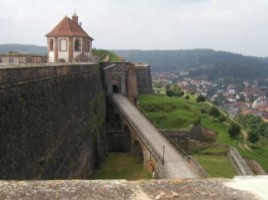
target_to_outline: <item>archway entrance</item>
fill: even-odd
[[[143,154],[142,148],[140,142],[136,140],[133,145],[133,153],[136,158],[138,158],[139,161],[143,162],[144,159]]]
[[[113,94],[118,94],[119,92],[119,87],[117,85],[113,85]]]

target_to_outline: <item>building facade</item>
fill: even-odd
[[[71,19],[66,16],[59,23],[53,30],[46,35],[47,39],[48,47],[48,63],[69,62],[73,63],[76,62],[87,62],[91,61],[92,57],[91,51],[93,38],[88,35],[82,28],[76,13],[75,12]]]
[[[13,52],[10,52],[6,53],[0,54],[0,65],[4,66],[13,65],[20,66],[38,64],[47,62],[46,61],[46,57],[41,55],[23,54],[24,53]]]

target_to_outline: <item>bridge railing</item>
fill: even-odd
[[[159,177],[162,178],[170,178],[170,177],[166,171],[163,165],[164,162],[163,157],[155,148],[152,144],[147,138],[144,133],[140,130],[140,128],[133,123],[127,116],[127,115],[124,111],[119,104],[117,104],[112,95],[113,102],[117,105],[117,108],[123,116],[128,122],[135,131],[140,137],[140,138],[145,145],[146,143],[146,146],[153,155],[157,161],[157,163],[156,172],[157,172]]]
[[[192,167],[198,172],[200,177],[204,178],[208,178],[209,176],[203,167],[190,155],[179,146],[175,141],[171,139],[172,140],[169,140],[175,149],[181,153],[186,161],[191,164]],[[165,136],[165,134],[162,135]]]

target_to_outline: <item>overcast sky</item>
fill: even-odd
[[[44,0],[0,0],[0,21],[1,23],[0,44],[14,43],[27,44],[46,45],[46,40],[45,35],[53,29],[63,17],[67,16],[72,17],[75,8],[84,29],[90,36],[94,38],[93,47],[100,49],[174,49],[211,48],[217,50],[229,51],[246,55],[263,56],[268,56],[268,0]]]

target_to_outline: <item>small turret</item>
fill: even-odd
[[[78,15],[76,13],[75,11],[72,17],[72,19],[77,25],[78,23]]]

